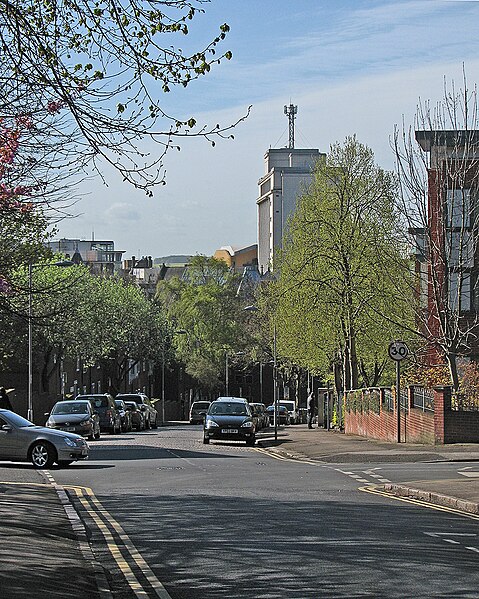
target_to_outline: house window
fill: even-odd
[[[472,268],[474,261],[474,249],[473,238],[470,232],[462,230],[463,231],[458,231],[448,232],[446,235],[447,242],[446,252],[446,256],[448,260],[449,266],[461,268]]]
[[[461,228],[466,227],[470,227],[471,217],[470,213],[471,209],[470,200],[470,189],[448,189],[446,194],[447,214],[447,218],[448,226]]]
[[[461,273],[462,276],[461,285],[460,291],[458,287],[459,272],[451,272],[449,275],[449,309],[456,312],[460,301],[460,311],[471,311],[471,275],[467,272]]]

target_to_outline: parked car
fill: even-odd
[[[158,425],[158,413],[156,409],[151,401],[145,394],[141,393],[136,393],[126,394],[122,393],[117,395],[116,398],[125,401],[135,401],[139,407],[144,413],[145,419],[145,428],[148,429],[152,428],[156,429]]]
[[[253,411],[258,421],[258,429],[268,428],[269,424],[269,417],[266,411],[266,406],[262,403],[251,403],[249,404]]]
[[[144,414],[135,401],[125,401],[126,408],[130,414],[132,426],[135,430],[140,431],[145,430],[145,423]]]
[[[240,398],[229,398],[219,398],[212,402],[205,417],[203,437],[203,443],[207,444],[212,440],[240,440],[245,441],[247,445],[252,446],[255,444],[255,437],[256,431],[252,411],[246,399]]]
[[[122,399],[115,399],[115,405],[119,413],[120,417],[121,427],[123,432],[128,432],[132,430],[132,425],[131,412],[127,410],[125,403]]]
[[[115,405],[113,397],[107,393],[102,394],[80,395],[75,398],[75,400],[89,400],[94,410],[99,415],[100,421],[100,428],[102,431],[106,430],[112,434],[121,433],[121,423],[120,416]]]
[[[66,466],[77,460],[87,458],[89,451],[88,444],[82,436],[67,432],[36,425],[15,413],[8,410],[0,409],[0,461],[30,461],[35,468],[50,468],[54,462],[61,466]]]
[[[190,410],[189,419],[190,424],[203,423],[206,414],[211,403],[212,402],[206,401],[196,401],[192,403]]]
[[[94,410],[88,400],[72,400],[68,401],[60,401],[55,404],[48,416],[46,427],[50,428],[74,433],[86,437],[91,440],[100,438],[100,420],[99,416]]]
[[[289,412],[290,416],[290,423],[293,424],[299,424],[300,420],[299,413],[297,409],[295,401],[291,400],[280,400],[278,405],[286,407]]]
[[[284,406],[278,405],[278,424],[290,425],[290,415],[288,409]],[[270,424],[273,425],[274,423],[274,405],[272,405],[267,407],[267,411],[270,419]]]

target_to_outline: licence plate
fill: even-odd
[[[223,434],[238,433],[238,429],[222,429],[221,431]]]
[[[75,431],[75,427],[66,427],[64,430],[68,432],[70,432]]]

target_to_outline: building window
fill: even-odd
[[[449,308],[454,312],[458,312],[459,299],[460,301],[460,311],[471,311],[471,274],[468,272],[461,273],[462,276],[461,285],[460,291],[458,287],[459,272],[450,272],[449,277]]]
[[[449,227],[461,228],[470,227],[471,217],[470,213],[471,209],[470,198],[470,189],[448,189],[446,195],[447,223]]]
[[[453,231],[446,233],[446,257],[450,267],[467,268],[472,268],[474,261],[474,250],[473,237],[469,231]]]

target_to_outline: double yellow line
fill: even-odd
[[[478,521],[479,519],[479,515],[477,515],[450,507],[435,504],[422,500],[410,497],[398,496],[387,492],[373,485],[369,486],[358,487],[360,491],[385,497],[406,503],[428,508],[433,510],[451,513],[472,519]]]
[[[254,448],[254,451],[261,453],[269,457],[280,461],[284,461],[291,462],[297,464],[306,464],[319,466],[318,462],[306,459],[300,459],[289,457],[269,451],[269,450],[261,448]]]
[[[130,587],[138,598],[143,599],[150,596],[144,588],[129,564],[134,562],[148,582],[159,599],[172,599],[162,584],[157,578],[121,526],[104,508],[91,489],[87,487],[64,485],[64,489],[74,493],[85,510],[95,523],[105,540],[107,548],[126,579]],[[121,547],[113,535],[112,530],[116,533],[117,537],[121,542]],[[121,548],[127,556],[126,560],[123,554]]]

